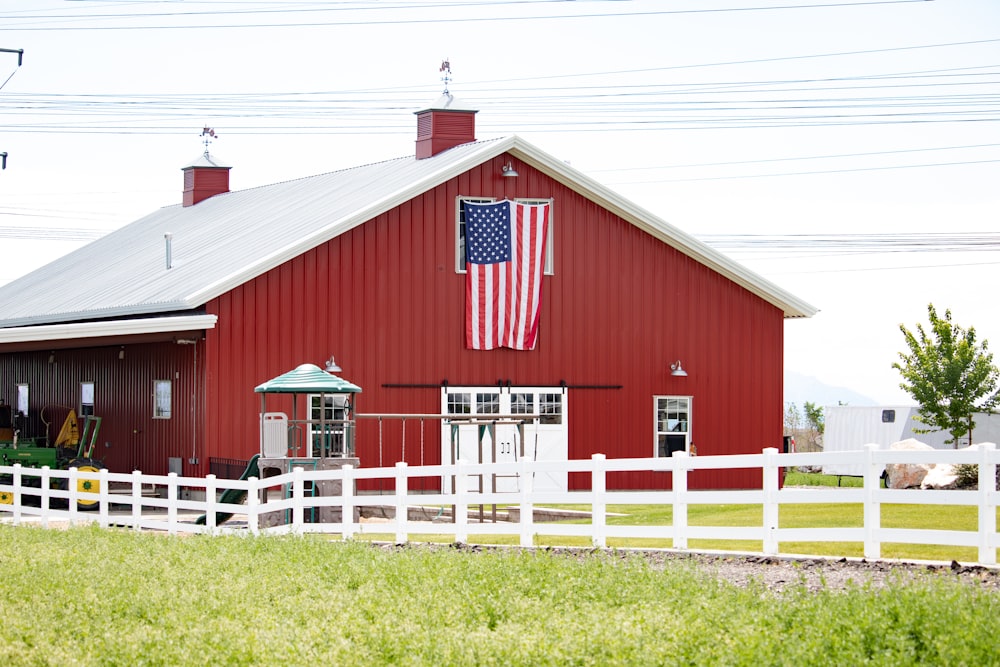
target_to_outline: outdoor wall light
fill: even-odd
[[[510,162],[502,167],[502,177],[518,177],[519,175]]]
[[[688,374],[682,367],[680,360],[678,360],[670,365],[671,375],[677,377],[686,377]]]
[[[121,345],[118,355],[118,359],[120,360],[124,360],[125,356],[125,347]]]
[[[331,355],[325,366],[325,371],[331,373],[342,372],[342,368],[337,364],[333,355]]]

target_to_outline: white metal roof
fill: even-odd
[[[684,232],[630,202],[575,169],[514,135],[506,138],[463,144],[421,161],[412,156],[245,190],[220,194],[188,207],[177,204],[154,212],[0,288],[0,329],[184,311],[200,308],[211,299],[335,237],[488,160],[506,152],[532,166],[700,262],[721,273],[782,310],[786,317],[810,317],[816,309]],[[166,233],[172,234],[172,268],[166,268]]]

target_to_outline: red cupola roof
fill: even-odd
[[[475,141],[475,116],[477,110],[465,108],[450,94],[446,92],[428,108],[417,112],[417,125],[416,158],[421,159],[430,157],[455,146]]]
[[[211,156],[207,151],[191,164],[183,168],[184,176],[183,207],[191,206],[217,194],[229,192],[229,172],[231,167],[223,164]]]

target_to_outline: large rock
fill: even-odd
[[[920,488],[924,479],[934,466],[933,464],[907,464],[903,463],[895,464],[891,463],[886,465],[887,481],[887,487],[895,489]],[[906,450],[910,451],[927,450],[934,451],[931,446],[911,438],[891,444],[889,450]]]
[[[935,466],[927,475],[921,484],[921,488],[928,489],[948,489],[957,488],[958,475],[953,464],[946,464],[942,463]],[[973,444],[959,449],[959,451],[966,450],[978,450],[981,444]]]
[[[920,485],[920,489],[946,489],[955,488],[958,477],[953,464],[940,463],[935,465],[927,472]]]

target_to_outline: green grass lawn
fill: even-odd
[[[863,481],[861,477],[830,475],[818,473],[807,473],[794,470],[786,470],[784,481],[784,486],[817,486],[850,487],[863,487]]]
[[[1000,597],[938,573],[882,591],[855,586],[845,591],[809,592],[803,585],[776,595],[759,586],[737,588],[676,560],[659,569],[633,554],[597,553],[574,558],[541,551],[481,551],[413,548],[391,549],[313,537],[182,537],[91,527],[63,530],[0,526],[0,619],[0,665],[450,665],[981,665],[996,664],[995,638],[1000,632]]]
[[[908,528],[974,531],[978,528],[977,508],[969,506],[883,504],[881,508],[881,525],[885,528]],[[863,527],[863,510],[859,504],[818,503],[805,505],[783,505],[779,513],[779,527],[786,528],[829,527]],[[725,526],[742,527],[761,526],[763,509],[758,505],[689,505],[688,524],[694,526]],[[888,559],[973,562],[978,561],[978,549],[971,547],[882,543],[881,557]],[[672,507],[668,505],[629,505],[609,504],[608,525],[672,526]],[[781,553],[835,557],[863,557],[862,542],[782,542],[779,546]],[[711,539],[689,539],[688,548],[695,550],[759,552],[763,549],[762,541]],[[545,535],[545,523],[539,522],[534,525],[538,533],[534,546],[590,547],[590,538]],[[661,539],[647,538],[609,538],[607,546],[621,548],[673,548],[672,538],[667,536]],[[517,535],[469,535],[470,543],[511,546],[520,544]],[[454,539],[450,534],[410,535],[410,541],[448,543]],[[393,532],[367,534],[359,539],[390,542],[396,539]],[[574,504],[557,507],[589,512],[589,505]],[[559,523],[590,524],[590,518],[575,518]]]

